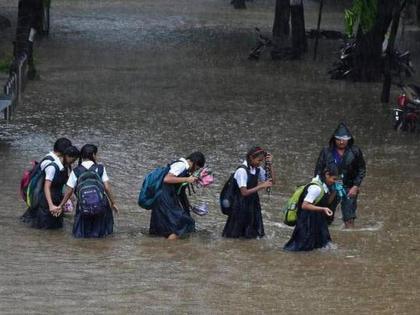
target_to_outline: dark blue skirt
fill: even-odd
[[[229,215],[222,234],[223,237],[232,238],[253,238],[262,237],[265,235],[259,197],[257,193],[244,197],[238,191],[232,207],[232,213]]]
[[[328,228],[327,220],[325,215],[323,212],[313,211],[308,211],[300,209],[298,220],[290,240],[285,244],[284,249],[288,251],[308,251],[326,246],[331,240]]]
[[[59,229],[63,227],[63,214],[57,217],[53,216],[49,210],[49,206],[43,193],[40,199],[39,207],[34,208],[28,208],[21,218],[22,222],[27,223],[30,227],[40,229]],[[62,194],[54,194],[51,199],[55,205],[59,205],[62,199]]]
[[[195,222],[190,213],[188,206],[188,202],[185,190],[181,190],[181,192],[178,196],[176,189],[177,190],[178,185],[163,184],[161,194],[153,206],[151,216],[149,232],[152,235],[168,237],[169,235],[174,234],[181,236],[195,231]]]
[[[59,229],[63,227],[63,215],[56,217],[51,214],[48,207],[40,206],[36,208],[28,208],[21,218],[22,222],[27,223],[30,227],[40,229]]]
[[[100,238],[113,233],[113,228],[114,222],[112,208],[108,206],[104,214],[91,217],[81,215],[80,211],[78,207],[76,207],[76,213],[74,218],[73,231],[73,236],[77,238]]]

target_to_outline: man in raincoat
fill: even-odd
[[[335,163],[339,171],[341,181],[337,183],[334,187],[337,192],[336,197],[331,208],[334,212],[338,204],[341,203],[341,207],[343,219],[346,228],[353,228],[356,215],[357,203],[357,199],[360,187],[366,173],[365,161],[361,150],[354,143],[354,139],[350,131],[344,123],[340,123],[333,134],[329,142],[329,146],[322,149],[318,158],[314,172],[315,176],[320,175],[328,163]],[[329,223],[331,223],[334,217],[332,217]]]

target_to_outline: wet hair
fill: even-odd
[[[79,158],[80,156],[80,152],[76,146],[70,146],[66,148],[64,152],[64,155],[72,158]]]
[[[187,159],[194,163],[192,164],[200,168],[204,167],[205,163],[205,158],[204,154],[198,151],[192,153],[185,159]]]
[[[339,176],[339,172],[338,167],[333,163],[329,163],[324,169],[321,175],[321,178],[324,182],[326,173],[328,173],[330,177],[331,176]]]
[[[262,147],[256,146],[254,147],[253,147],[248,151],[246,155],[246,159],[248,163],[249,166],[251,159],[255,158],[261,155],[265,156],[266,154],[266,152]]]
[[[54,145],[53,149],[54,151],[59,153],[64,154],[64,152],[67,148],[71,146],[72,144],[70,140],[66,138],[60,138],[58,139],[57,139]]]
[[[94,155],[96,155],[98,151],[98,147],[92,144],[85,144],[82,148],[80,153],[79,164],[80,165],[81,165],[83,160],[89,160],[95,163],[96,165],[96,161]]]

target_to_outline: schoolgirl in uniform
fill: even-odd
[[[338,168],[334,165],[328,165],[321,174],[313,179],[311,183],[305,187],[298,205],[298,219],[291,238],[285,245],[284,249],[288,251],[309,251],[318,248],[322,248],[327,246],[332,241],[329,232],[327,218],[333,215],[332,210],[328,207],[335,197],[329,188],[334,184],[338,177]],[[315,202],[322,193],[321,188],[325,192],[319,202]],[[317,182],[317,184],[312,183]]]
[[[192,175],[193,173],[204,166],[205,162],[205,156],[200,152],[194,152],[185,158],[181,158],[177,161],[171,164],[168,174],[164,177],[161,195],[158,198],[152,207],[152,211],[150,223],[149,234],[154,235],[163,236],[171,240],[177,239],[184,235],[195,231],[195,222],[190,213],[191,206],[187,197],[185,183],[194,183],[198,178]]]
[[[234,178],[238,186],[237,192],[233,202],[231,214],[228,217],[223,232],[223,237],[232,238],[256,238],[265,236],[264,229],[259,198],[258,191],[272,186],[274,178],[274,173],[271,167],[272,163],[272,156],[264,151],[261,147],[254,147],[246,154],[246,159],[240,167],[235,171]],[[267,159],[272,176],[271,180],[266,180],[266,172],[261,165]]]
[[[34,228],[43,229],[55,229],[62,228],[63,224],[63,217],[58,206],[62,200],[63,196],[63,188],[68,178],[67,170],[63,164],[63,157],[66,149],[71,146],[71,141],[66,138],[60,138],[54,143],[53,151],[48,154],[41,160],[40,165],[41,169],[45,174],[45,178],[43,191],[40,197],[39,205],[34,208],[28,208],[22,217],[22,221]]]
[[[64,155],[64,167],[66,168],[68,176],[69,177],[73,168],[73,166],[74,162],[80,158],[80,152],[77,147],[73,146],[70,146],[65,150]],[[66,204],[64,208],[64,212],[72,212],[73,210],[73,204],[74,204],[73,200],[69,199]]]
[[[118,209],[115,203],[112,194],[108,176],[105,167],[102,165],[97,163],[97,155],[98,149],[95,145],[87,144],[82,147],[80,155],[79,164],[71,173],[67,183],[67,191],[60,205],[61,209],[73,193],[78,183],[78,178],[84,171],[91,170],[97,172],[103,183],[106,194],[108,199],[106,203],[106,208],[103,214],[90,217],[82,215],[79,203],[76,207],[76,211],[74,219],[73,232],[73,237],[80,238],[103,237],[113,233],[113,226],[114,222],[112,209],[113,210],[118,213]]]

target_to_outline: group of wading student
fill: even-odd
[[[36,208],[29,207],[22,217],[23,221],[36,228],[45,229],[62,228],[65,205],[75,191],[78,199],[74,217],[73,232],[74,237],[102,237],[113,233],[113,211],[118,212],[111,190],[105,167],[97,162],[98,147],[90,144],[83,146],[80,152],[68,139],[62,138],[55,143],[54,148],[40,163],[41,170],[45,173],[44,189],[41,200]],[[333,220],[337,205],[341,203],[341,209],[345,228],[352,228],[356,217],[357,201],[360,186],[365,175],[365,162],[361,151],[355,144],[349,129],[341,122],[331,138],[328,146],[322,149],[317,161],[312,181],[306,185],[298,204],[298,218],[290,240],[285,244],[284,249],[290,251],[305,251],[328,246],[331,241],[328,226]],[[265,234],[258,191],[270,188],[275,180],[274,171],[272,167],[273,156],[260,147],[254,147],[248,151],[242,165],[238,166],[233,175],[236,187],[232,210],[228,215],[222,234],[225,238],[262,238]],[[198,179],[194,174],[205,165],[205,155],[200,152],[194,152],[185,158],[181,158],[169,164],[169,172],[164,176],[160,194],[152,206],[149,233],[172,240],[177,239],[195,231],[195,222],[191,214],[191,206],[187,196],[185,183],[195,183]],[[79,200],[81,192],[89,195],[89,187],[84,190],[80,189],[80,178],[87,172],[96,172],[102,183],[106,197],[103,203],[104,208],[95,215],[84,216],[83,203]],[[78,167],[70,169],[75,160],[79,158]],[[271,178],[267,179],[266,173],[270,173]],[[64,186],[68,186],[64,194]]]

